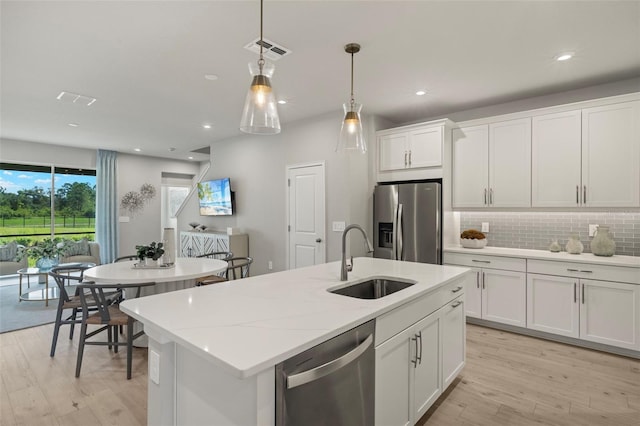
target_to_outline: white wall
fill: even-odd
[[[342,114],[338,109],[336,112],[284,126],[280,135],[263,136],[245,135],[211,144],[211,167],[204,179],[230,177],[232,190],[236,192],[236,214],[231,217],[201,217],[198,213],[198,202],[196,197],[191,197],[178,218],[179,230],[187,230],[189,222],[195,221],[214,229],[224,230],[228,227],[236,227],[249,234],[250,255],[254,258],[253,275],[269,272],[267,266],[269,261],[273,262],[274,271],[286,270],[286,192],[286,166],[314,162],[324,162],[326,183],[326,230],[327,261],[339,260],[341,252],[341,233],[331,232],[331,222],[336,221],[361,224],[371,230],[372,205],[371,198],[373,183],[369,167],[374,150],[370,150],[367,155],[353,154],[339,154],[334,151],[340,129]],[[363,117],[370,147],[375,146],[375,132],[377,120],[372,117]],[[356,256],[364,254],[364,246],[359,235],[353,234],[354,245],[351,253]]]

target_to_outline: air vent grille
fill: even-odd
[[[282,46],[277,44],[269,40],[263,38],[262,42],[261,44],[260,39],[258,38],[249,43],[244,48],[258,54],[260,53],[260,45],[262,44],[263,50],[263,56],[268,59],[272,61],[276,61],[285,56],[289,55],[292,51]]]
[[[62,91],[57,97],[56,99],[66,103],[70,103],[83,106],[90,106],[95,103],[97,99],[92,97],[78,94],[70,92]]]

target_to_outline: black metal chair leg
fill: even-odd
[[[118,353],[119,346],[118,343],[118,337],[117,326],[113,326],[113,333],[114,352],[117,353]],[[110,334],[111,332],[111,327],[110,329]]]
[[[72,340],[73,338],[75,323],[76,319],[77,321],[77,316],[78,310],[77,308],[73,308],[72,310],[72,314],[70,318],[73,322],[70,325],[70,332],[69,339]]]
[[[58,336],[61,323],[63,310],[62,308],[62,304],[59,304],[58,306],[55,323],[52,343],[50,353],[51,358],[55,355],[55,351],[57,343]]]
[[[133,319],[129,318],[127,326],[127,379],[131,379],[132,371],[132,352],[133,344],[132,346],[133,340]]]
[[[84,322],[81,327],[81,334],[79,343],[77,360],[76,367],[76,371],[75,378],[79,377],[81,369],[83,355],[85,343],[87,326]]]

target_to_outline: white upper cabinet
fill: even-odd
[[[634,101],[539,116],[533,117],[532,164],[532,207],[639,207],[640,201],[640,102]]]
[[[384,130],[377,132],[378,155],[377,162],[377,181],[383,181],[425,179],[442,177],[443,153],[444,147],[450,136],[450,121],[444,119],[426,123]]]
[[[471,127],[452,129],[452,153],[453,157],[452,174],[453,189],[452,196],[452,207],[488,207],[488,172],[489,164],[488,157],[489,153],[488,144],[488,126],[483,125]]]
[[[636,101],[591,108],[582,110],[582,205],[592,207],[640,207],[640,102]]]
[[[452,171],[453,190],[452,197],[452,206],[457,208],[480,207],[529,207],[531,202],[531,119],[525,118],[477,126],[454,129],[452,133],[453,160]]]
[[[532,206],[537,207],[575,207],[580,205],[581,166],[580,161],[581,137],[581,112],[578,110],[533,117],[532,144]]]
[[[528,207],[532,204],[530,198],[531,184],[531,120],[527,118],[490,124],[489,129],[489,203],[490,207]]]

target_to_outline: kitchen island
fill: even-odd
[[[394,324],[413,323],[430,312],[417,313],[429,307],[423,301],[435,299],[434,310],[450,300],[463,294],[462,282],[468,270],[463,268],[366,258],[356,258],[347,282],[340,281],[340,262],[336,262],[219,284],[128,300],[121,304],[122,310],[142,322],[149,339],[149,370],[148,425],[224,424],[229,425],[271,425],[275,423],[274,365],[372,319],[388,317],[376,330],[376,347],[391,337]],[[415,281],[415,285],[379,299],[364,300],[331,293],[327,290],[357,282],[373,276],[392,277]],[[464,320],[457,331],[464,338]],[[462,363],[456,366],[456,373],[465,361],[462,348]],[[445,388],[439,380],[439,394]]]

